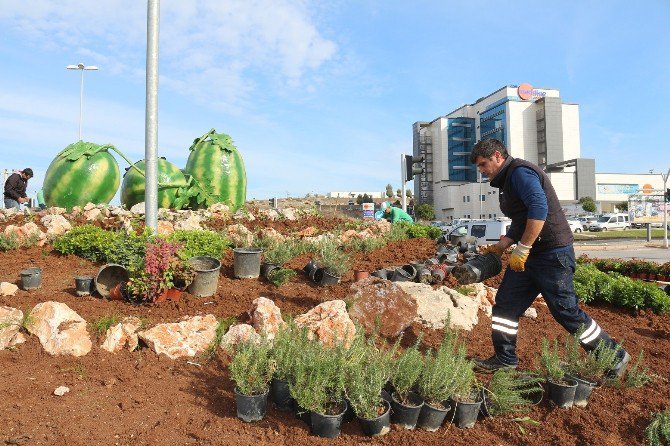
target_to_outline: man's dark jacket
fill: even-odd
[[[18,198],[25,198],[26,196],[27,180],[24,180],[20,173],[14,173],[9,176],[5,184],[4,189],[4,197],[13,199],[18,201]]]
[[[512,190],[510,179],[513,171],[518,167],[523,166],[531,169],[538,174],[541,186],[546,196],[548,209],[547,218],[538,238],[533,245],[533,252],[538,252],[553,248],[572,245],[574,238],[555,191],[546,173],[537,166],[525,160],[509,156],[505,161],[501,170],[490,182],[491,186],[499,188],[499,201],[501,210],[504,215],[512,219],[512,223],[507,236],[518,242],[525,231],[528,209],[521,199]]]

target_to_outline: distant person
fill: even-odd
[[[31,168],[27,168],[19,172],[16,172],[9,176],[4,185],[4,204],[6,209],[15,208],[20,210],[20,204],[24,204],[30,201],[26,194],[28,180],[33,177],[33,172]]]
[[[410,223],[415,222],[411,216],[401,209],[396,207],[393,207],[389,201],[386,201],[381,204],[380,210],[383,212],[383,216],[392,223],[399,221],[406,221]]]

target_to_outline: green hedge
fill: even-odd
[[[605,273],[598,270],[594,265],[582,264],[577,267],[574,277],[574,283],[576,295],[584,303],[597,302],[605,302],[631,309],[648,308],[656,313],[661,314],[670,310],[670,296],[654,284],[631,279],[614,272]]]

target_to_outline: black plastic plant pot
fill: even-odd
[[[334,275],[330,273],[324,268],[318,268],[314,273],[313,277],[313,281],[321,286],[330,286],[339,283],[340,277]]]
[[[258,278],[260,274],[260,266],[263,249],[252,247],[250,248],[237,248],[233,249],[234,259],[234,276],[237,278]]]
[[[456,266],[452,271],[452,273],[461,284],[465,285],[477,282],[481,282],[500,273],[502,266],[501,258],[494,253],[489,253],[484,255],[478,255],[474,257],[465,264]]]
[[[311,259],[303,268],[303,270],[310,279],[313,279],[314,274],[318,268],[318,265],[314,259]]]
[[[390,430],[390,403],[385,400],[381,400],[384,406],[384,410],[383,414],[375,418],[369,419],[358,417],[360,425],[364,434],[370,437],[379,437],[387,434]]]
[[[305,409],[299,405],[295,399],[292,399],[291,402],[295,416],[295,418],[300,420],[304,422],[308,427],[311,427],[311,419],[310,412]]]
[[[444,401],[441,405],[442,407],[434,406],[425,401],[421,409],[419,417],[417,422],[417,426],[422,429],[431,432],[435,432],[441,427],[451,407],[447,401]]]
[[[288,411],[292,410],[293,406],[293,400],[290,394],[289,386],[287,381],[282,380],[274,379],[271,384],[270,395],[271,400],[277,409],[283,411]]]
[[[577,387],[577,382],[571,379],[565,378],[563,383],[558,383],[548,380],[548,383],[550,398],[559,408],[569,408],[573,406]]]
[[[75,276],[75,291],[77,296],[87,296],[91,294],[93,286],[93,282],[94,278],[93,276]]]
[[[479,414],[482,402],[481,397],[477,402],[464,402],[452,401],[454,414],[453,415],[453,423],[457,425],[458,428],[463,429],[468,429],[474,427]]]
[[[382,268],[371,273],[371,275],[382,279],[388,279],[388,272],[386,269]]]
[[[245,395],[239,392],[237,388],[235,388],[235,392],[237,413],[237,417],[246,422],[253,422],[262,420],[266,413],[268,395],[269,391],[259,395]]]
[[[275,263],[265,262],[260,264],[260,273],[265,279],[269,280],[270,278],[270,274],[274,271],[280,268],[280,265],[279,265]]]
[[[395,269],[391,278],[392,281],[414,281],[416,277],[417,272],[415,267],[411,264],[407,264],[402,266]]]
[[[32,290],[37,289],[41,287],[42,277],[42,269],[37,267],[33,267],[20,271],[20,282],[22,290]]]
[[[347,423],[353,420],[356,416],[355,412],[348,399],[345,399],[346,408],[343,419],[343,422]]]
[[[324,438],[336,438],[340,433],[342,424],[347,407],[346,403],[342,402],[340,407],[342,412],[334,415],[321,414],[313,412],[310,412],[310,420],[311,424],[310,429],[313,435]]]
[[[586,407],[588,403],[588,400],[593,390],[597,385],[597,383],[580,378],[576,376],[570,375],[566,375],[566,378],[573,380],[578,384],[575,390],[574,403],[573,401],[574,406],[581,407]]]
[[[401,425],[405,429],[411,430],[415,428],[423,405],[424,403],[422,398],[416,392],[408,392],[407,403],[406,405],[399,401],[397,393],[392,393],[392,412],[391,419],[392,423]]]

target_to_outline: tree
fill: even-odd
[[[406,189],[406,197],[411,198],[413,197],[413,194],[411,190],[410,189]]]
[[[628,212],[628,201],[623,201],[621,202],[620,202],[615,205],[617,209],[621,212]]]
[[[593,198],[589,197],[581,197],[578,201],[581,205],[583,210],[590,213],[594,213],[597,209],[594,201]]]
[[[373,198],[369,195],[368,194],[364,194],[362,198],[362,203],[374,203],[374,202]]]
[[[386,187],[386,195],[388,198],[392,198],[393,196],[393,188],[391,184],[387,184]]]
[[[435,219],[435,213],[434,208],[430,204],[424,203],[414,207],[414,214],[418,220],[424,220],[429,221]]]
[[[356,204],[360,205],[361,204],[364,202],[364,198],[363,195],[359,194],[358,194],[356,198]]]
[[[397,189],[396,194],[397,197],[401,197],[402,195],[402,191],[401,189]]]

